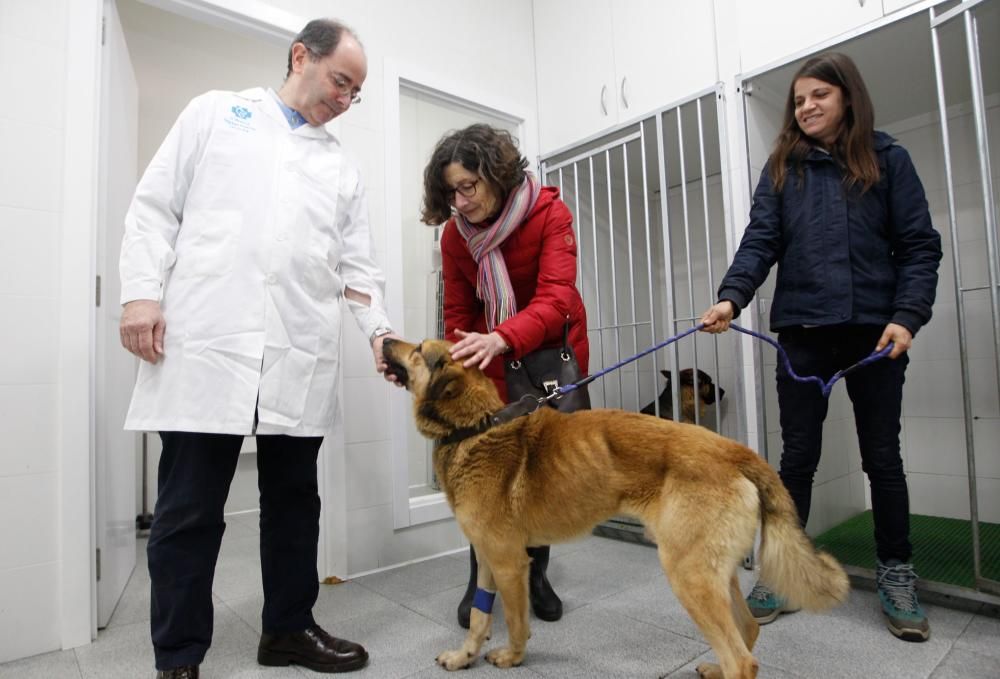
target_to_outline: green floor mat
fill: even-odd
[[[912,560],[918,576],[924,580],[975,589],[973,563],[971,526],[970,521],[911,514],[910,536],[914,551]],[[866,511],[832,528],[815,538],[815,543],[832,554],[845,564],[875,570],[876,560],[873,532],[872,511]],[[1000,524],[980,523],[981,568],[983,577],[1000,581]]]

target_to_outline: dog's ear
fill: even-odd
[[[713,385],[713,381],[711,377],[705,372],[699,369],[698,372],[698,376],[699,384],[704,384]]]
[[[449,370],[444,370],[438,372],[428,389],[427,396],[427,400],[432,401],[439,401],[451,399],[460,394],[464,387],[464,381],[459,374]]]
[[[659,371],[666,381],[666,388],[670,388],[672,384],[672,372],[669,370],[663,369]]]

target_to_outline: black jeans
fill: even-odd
[[[225,525],[223,511],[244,436],[177,432],[160,432],[163,448],[158,471],[158,494],[147,550],[151,587],[151,632],[157,670],[201,663],[211,643],[213,630],[212,582]],[[273,436],[257,436],[258,485],[260,492],[260,550],[264,598],[262,625],[264,633],[294,632],[315,624],[311,612],[319,591],[317,566],[320,502],[317,483],[317,459],[322,437]]]
[[[868,476],[871,492],[877,555],[882,562],[894,558],[906,562],[910,559],[908,491],[899,446],[902,391],[908,357],[905,353],[895,360],[883,359],[855,371],[844,378],[853,407],[862,460],[862,469]],[[783,446],[779,474],[795,503],[802,525],[806,524],[809,514],[813,479],[820,459],[823,423],[827,414],[828,402],[815,383],[802,384],[792,380],[780,361],[776,373]],[[782,330],[778,338],[797,374],[821,376],[824,380],[872,353],[884,326],[846,325],[840,326]]]

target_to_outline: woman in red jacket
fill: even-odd
[[[585,306],[576,287],[577,252],[571,212],[559,198],[558,188],[541,186],[538,179],[524,170],[529,164],[508,132],[482,124],[475,124],[440,139],[425,170],[422,221],[433,226],[446,222],[441,239],[444,292],[445,339],[455,342],[451,353],[468,367],[477,366],[494,381],[502,399],[508,401],[503,361],[517,359],[544,347],[561,346],[567,322],[569,340],[584,375],[589,361]],[[528,548],[531,561],[529,589],[532,606],[537,618],[552,621],[560,619],[563,605],[546,578],[549,546]],[[476,554],[470,549],[471,577],[458,611],[459,624],[467,629],[477,577]]]

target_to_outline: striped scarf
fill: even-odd
[[[499,247],[525,220],[537,201],[541,187],[539,180],[530,173],[525,173],[525,178],[520,186],[511,191],[499,216],[492,225],[480,227],[471,224],[460,214],[455,215],[456,225],[478,267],[476,296],[486,304],[486,322],[489,333],[493,331],[495,327],[517,313],[516,300],[503,255]]]

